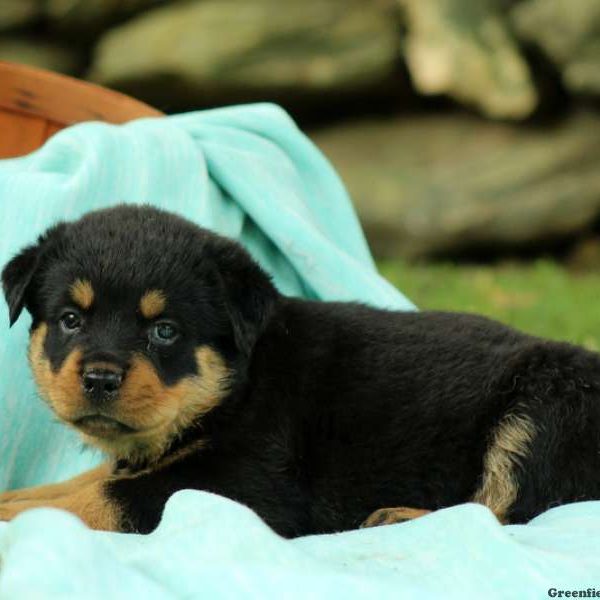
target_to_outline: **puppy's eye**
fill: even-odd
[[[76,313],[72,311],[68,311],[63,314],[60,318],[60,324],[64,331],[68,333],[72,333],[79,329],[82,324],[82,320],[80,316]]]
[[[152,343],[159,345],[168,345],[173,343],[178,338],[178,332],[176,327],[172,323],[164,322],[159,322],[154,324],[150,330],[150,339]]]

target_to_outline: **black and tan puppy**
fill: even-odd
[[[77,222],[59,224],[7,264],[2,276],[12,323],[25,307],[33,317],[29,358],[40,394],[62,421],[80,431],[85,442],[102,449],[112,461],[67,483],[1,494],[0,519],[9,519],[28,508],[52,505],[75,513],[94,528],[147,533],[157,526],[167,498],[183,487],[211,491],[245,503],[284,537],[337,531],[413,517],[427,511],[469,501],[484,503],[504,522],[524,522],[555,504],[600,497],[600,359],[596,354],[565,344],[535,339],[481,317],[440,313],[396,313],[355,304],[311,302],[280,296],[267,276],[240,246],[177,217],[151,208],[123,206],[89,214]]]

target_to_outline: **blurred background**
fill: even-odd
[[[89,80],[127,93],[169,113],[249,101],[272,100],[284,106],[336,166],[348,188],[382,272],[420,307],[482,312],[537,334],[578,342],[600,351],[600,0],[0,0],[0,59],[30,64]]]

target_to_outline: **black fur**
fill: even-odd
[[[170,386],[195,370],[191,351],[203,343],[217,349],[236,374],[227,399],[187,430],[168,451],[174,453],[200,437],[208,441],[205,447],[168,465],[108,484],[107,493],[123,510],[123,530],[150,532],[157,524],[168,496],[183,488],[208,490],[242,502],[256,511],[268,524],[285,537],[354,529],[378,508],[400,506],[435,509],[469,501],[483,482],[484,457],[499,423],[508,414],[524,414],[537,429],[529,453],[514,470],[519,493],[506,518],[510,522],[524,522],[555,504],[600,497],[600,361],[598,355],[570,345],[533,338],[480,316],[431,312],[403,313],[380,310],[358,304],[314,302],[285,297],[276,292],[266,275],[240,246],[167,213],[146,207],[120,207],[91,214],[73,224],[63,225],[8,264],[2,277],[13,321],[25,304],[37,322],[55,323],[65,302],[64,283],[78,276],[93,280],[103,313],[86,333],[88,348],[115,356],[124,351],[148,352],[161,379]],[[181,342],[168,352],[151,353],[141,332],[145,325],[135,322],[133,305],[143,289],[165,288],[173,299],[170,316],[185,328]],[[55,331],[44,348],[56,370],[72,345]]]

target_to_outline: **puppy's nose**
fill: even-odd
[[[93,368],[84,370],[82,377],[82,383],[85,394],[90,399],[97,402],[102,402],[107,401],[113,398],[121,385],[123,377],[123,372],[119,370]]]

